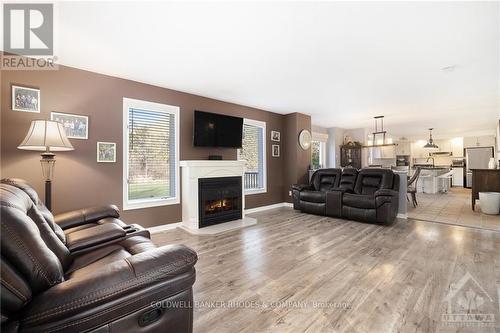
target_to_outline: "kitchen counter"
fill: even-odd
[[[416,185],[417,187],[417,192],[422,193],[428,193],[433,194],[443,192],[450,187],[450,181],[442,178],[438,178],[438,177],[448,172],[452,169],[449,167],[438,167],[421,167],[420,175]]]
[[[451,168],[449,167],[442,167],[436,166],[434,167],[419,167],[423,170],[448,170]]]
[[[444,164],[438,165],[433,165],[435,166],[428,164],[430,165],[415,165],[411,168],[414,170],[418,167],[423,170],[432,170],[437,169],[435,170],[442,169],[451,169],[451,166],[449,165],[442,165]]]

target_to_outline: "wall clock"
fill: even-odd
[[[310,131],[306,129],[304,129],[300,132],[299,137],[299,144],[302,149],[305,150],[309,149],[311,145],[312,137]]]

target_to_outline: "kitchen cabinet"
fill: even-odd
[[[372,155],[374,159],[395,159],[396,155],[395,148],[395,146],[384,146],[382,147],[374,147],[372,151]]]
[[[428,151],[422,147],[426,143],[421,144],[421,142],[416,142],[411,144],[411,156],[414,158],[425,158],[429,157],[429,151]]]
[[[448,140],[436,140],[435,142],[438,146],[439,148],[433,152],[452,152],[451,142]]]
[[[487,136],[480,136],[468,137],[464,137],[464,148],[475,147],[488,147],[495,146],[495,138],[492,134]]]
[[[455,157],[463,157],[464,155],[464,153],[463,148],[464,150],[463,139],[461,138],[458,138],[451,140],[451,148],[452,156]]]
[[[431,169],[427,168],[423,168],[421,171],[420,177],[418,178],[416,186],[417,188],[417,192],[422,193],[434,194],[446,191],[448,184],[449,180],[443,179],[438,177],[440,176],[450,171],[448,170],[450,169],[440,168]]]
[[[408,141],[398,141],[396,144],[395,150],[395,154],[398,155],[411,155],[411,143]]]
[[[463,181],[464,179],[464,168],[462,167],[453,167],[452,170],[453,170],[452,185],[452,186],[457,187],[463,187],[464,185]]]

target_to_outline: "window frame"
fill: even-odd
[[[146,208],[180,204],[180,166],[179,162],[180,156],[179,144],[180,136],[179,130],[180,126],[180,107],[176,106],[123,97],[123,124],[122,128],[123,132],[123,186],[122,190],[123,198],[123,210],[129,210]],[[153,198],[130,200],[128,198],[128,185],[129,133],[129,108],[141,109],[154,112],[174,114],[175,147],[174,154],[175,154],[174,167],[175,173],[174,177],[175,183],[175,196],[170,198]]]
[[[256,189],[247,189],[243,188],[245,194],[246,195],[252,195],[256,194],[267,193],[267,135],[266,122],[250,119],[244,118],[243,124],[259,127],[263,129],[262,149],[263,149],[262,155],[263,157],[263,187]],[[240,149],[237,149],[237,160],[240,160]],[[244,180],[243,182],[243,186],[244,188]]]

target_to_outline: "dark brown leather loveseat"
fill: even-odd
[[[118,210],[111,206],[81,210],[55,217],[41,204],[35,191],[23,182],[5,179],[0,185],[1,241],[1,332],[192,332],[192,286],[195,280],[196,252],[182,245],[168,245],[157,248],[151,241],[147,232],[128,226],[118,219]]]
[[[395,219],[399,206],[399,176],[387,169],[373,168],[358,170],[351,168],[340,169],[333,168],[331,169],[320,169],[313,174],[309,185],[296,184],[292,186],[292,192],[294,208],[306,213],[336,217],[366,222],[381,223],[390,223]]]

